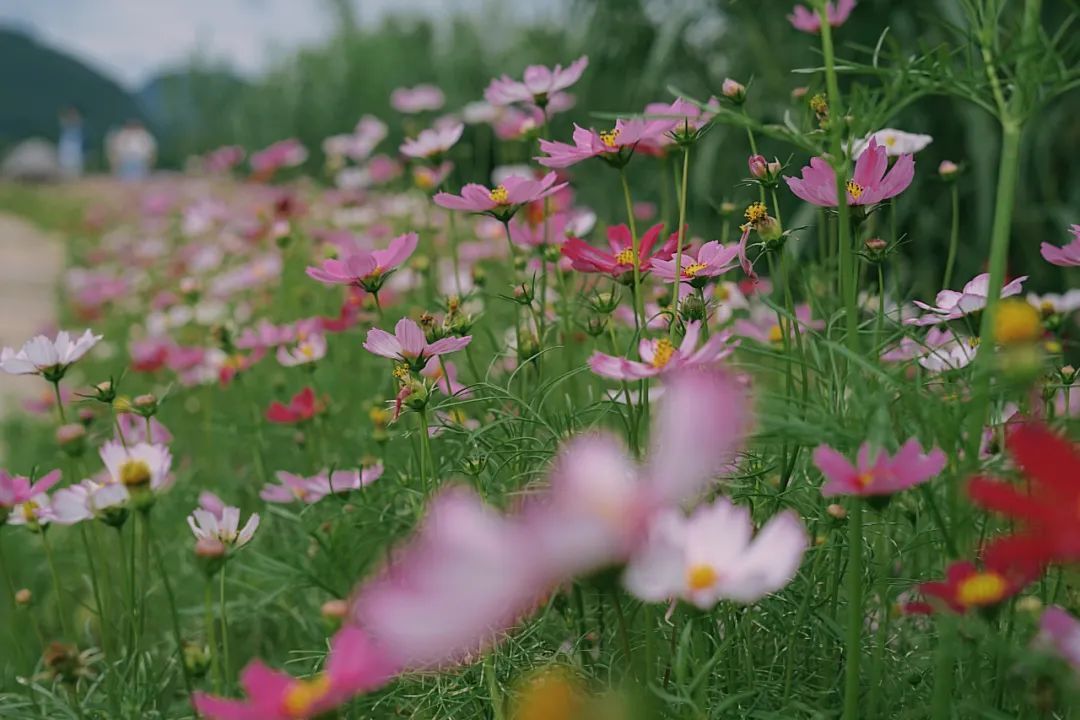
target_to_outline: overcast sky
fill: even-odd
[[[38,39],[103,70],[128,87],[135,88],[164,67],[182,63],[196,52],[209,58],[227,60],[241,73],[256,74],[273,58],[325,38],[330,31],[330,18],[323,0],[1,0],[0,5],[0,25],[15,25],[31,31]],[[364,25],[376,22],[388,12],[445,16],[461,11],[478,13],[493,0],[352,0]],[[523,16],[550,13],[560,0],[533,0],[529,2],[497,3]]]

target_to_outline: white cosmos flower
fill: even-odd
[[[102,482],[91,479],[85,479],[81,483],[64,488],[55,492],[52,499],[52,508],[55,523],[63,525],[69,525],[96,518],[101,519],[109,519],[111,512],[123,509],[131,498],[125,485],[115,482]]]
[[[327,344],[324,336],[320,334],[313,334],[299,341],[294,348],[288,348],[284,346],[279,347],[276,355],[279,362],[282,366],[289,367],[315,362],[323,358],[327,351]]]
[[[242,528],[239,527],[240,509],[232,506],[226,506],[221,509],[220,514],[216,514],[210,510],[202,508],[195,509],[187,519],[188,523],[197,540],[214,539],[226,546],[239,548],[251,540],[260,523],[260,518],[257,513],[253,513]]]
[[[864,152],[872,138],[876,140],[879,146],[884,147],[888,156],[895,157],[916,153],[926,148],[933,140],[932,136],[923,134],[916,134],[890,128],[886,128],[871,134],[865,138],[854,142],[852,156],[857,159]]]
[[[88,329],[78,338],[73,341],[68,331],[60,331],[54,340],[42,335],[36,336],[29,340],[17,351],[9,347],[4,347],[0,352],[0,369],[10,374],[45,374],[59,377],[72,364],[81,358],[102,339],[102,335],[95,335]]]
[[[104,444],[100,450],[100,456],[108,472],[111,483],[119,483],[129,489],[148,486],[153,492],[160,492],[168,489],[174,480],[170,472],[172,459],[170,451],[164,445],[142,442],[125,447],[121,442],[110,440]]]

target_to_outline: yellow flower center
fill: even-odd
[[[858,200],[864,192],[865,188],[851,180],[846,183],[846,188],[848,193],[854,200]]]
[[[609,148],[615,148],[617,139],[619,136],[621,131],[617,128],[611,130],[598,133],[602,143]]]
[[[327,676],[320,674],[309,680],[296,680],[285,693],[283,704],[284,711],[290,718],[304,718],[308,717],[313,706],[327,695],[331,687],[331,682]]]
[[[388,424],[391,418],[390,413],[385,409],[381,407],[373,407],[369,412],[369,418],[373,424],[380,426],[384,426]]]
[[[995,320],[994,334],[998,343],[1005,345],[1028,343],[1038,340],[1042,333],[1042,323],[1038,311],[1024,300],[1008,299],[1000,303]]]
[[[683,269],[684,275],[689,278],[695,277],[697,273],[707,268],[708,266],[702,263],[693,263]]]
[[[783,334],[782,330],[779,325],[774,325],[770,327],[768,334],[768,338],[770,342],[777,343],[781,342],[783,338]]]
[[[892,135],[888,135],[883,138],[884,145],[888,147],[892,147],[896,145],[897,140],[896,136]]]
[[[763,202],[754,202],[746,208],[744,215],[745,218],[750,224],[755,225],[762,221],[768,216],[767,207]]]
[[[315,355],[315,350],[313,346],[309,343],[304,342],[299,346],[299,350],[302,355],[309,360],[314,359]]]
[[[434,176],[428,172],[419,170],[414,172],[414,182],[417,187],[421,189],[427,190],[434,187]]]
[[[626,248],[615,255],[615,262],[620,264],[633,265],[635,258],[634,251],[630,248]]]
[[[959,583],[957,591],[957,601],[965,607],[974,606],[981,606],[993,604],[1003,599],[1008,589],[1008,584],[1003,576],[995,572],[984,572],[970,576]]]
[[[655,368],[663,368],[669,363],[675,351],[673,344],[668,339],[661,339],[656,342],[654,349],[654,356],[652,364]]]
[[[138,487],[143,486],[149,483],[151,479],[151,471],[147,463],[141,460],[127,460],[120,466],[119,473],[119,478],[122,484],[128,487]]]
[[[408,365],[404,363],[398,363],[393,370],[393,376],[399,381],[403,383],[410,381],[410,369]]]
[[[24,521],[28,523],[32,523],[36,521],[36,511],[39,506],[36,502],[32,501],[23,502],[20,508],[22,512]]]
[[[1042,315],[1047,316],[1053,315],[1055,311],[1055,307],[1051,302],[1047,300],[1043,300],[1040,304],[1040,311]]]
[[[687,573],[687,585],[691,591],[701,591],[712,587],[717,581],[719,577],[716,571],[710,566],[702,564],[698,564],[690,567]]]
[[[489,199],[499,205],[504,205],[508,204],[508,190],[502,185],[498,185],[489,192]]]
[[[859,486],[863,488],[866,488],[873,484],[874,478],[873,474],[869,472],[865,472],[858,474],[856,481]]]
[[[714,290],[714,295],[718,300],[722,301],[726,301],[730,299],[731,295],[730,290],[727,285],[717,285]]]

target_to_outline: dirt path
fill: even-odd
[[[60,240],[17,216],[0,213],[0,346],[20,346],[24,341],[56,321],[56,304],[57,286],[63,270],[63,248]],[[40,394],[43,385],[31,378],[19,377],[0,373],[0,416],[4,416],[23,399]]]

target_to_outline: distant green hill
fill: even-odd
[[[107,131],[132,117],[144,117],[134,97],[112,80],[65,53],[43,45],[22,32],[0,28],[0,152],[23,139],[38,136],[56,140],[59,132],[58,113],[62,108],[73,105],[83,114],[86,148],[90,162],[101,162],[103,137]]]

